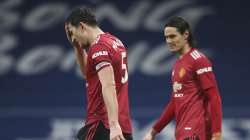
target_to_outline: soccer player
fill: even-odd
[[[127,57],[126,48],[118,38],[102,30],[98,25],[96,18],[92,10],[87,7],[80,7],[73,10],[67,18],[65,22],[65,32],[74,49],[75,53],[83,75],[86,79],[87,97],[87,116],[85,126],[78,132],[77,139],[82,140],[132,140],[132,128],[129,110],[128,91],[128,80]]]
[[[211,62],[208,59],[205,55],[196,49],[191,30],[189,24],[183,19],[179,17],[172,17],[166,22],[164,30],[164,34],[166,42],[170,51],[178,56],[173,68],[172,73],[172,84],[173,90],[171,94],[171,98],[169,102],[158,120],[144,137],[144,140],[154,140],[156,135],[174,118],[176,122],[176,127],[175,134],[176,140],[221,140],[222,114],[221,100]]]

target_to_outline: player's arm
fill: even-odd
[[[222,116],[221,97],[220,97],[218,89],[217,90],[216,86],[205,90],[205,94],[207,95],[209,104],[211,109],[211,113],[212,129],[212,140],[221,140],[221,134]]]
[[[86,76],[86,72],[87,58],[87,54],[85,50],[81,48],[79,47],[81,46],[75,46],[74,48],[73,46],[76,58],[76,60],[80,68],[82,74],[85,79]]]
[[[102,86],[102,94],[106,108],[108,113],[108,117],[110,129],[110,138],[113,139],[122,140],[124,139],[122,133],[118,120],[118,105],[117,96],[116,92],[114,74],[113,69],[114,68],[110,65],[105,66],[105,67],[98,71],[98,76]]]
[[[172,97],[169,103],[168,103],[163,112],[158,120],[149,131],[144,138],[144,140],[154,140],[156,135],[160,132],[161,132],[161,131],[173,118],[175,114],[174,111],[174,105]]]
[[[196,69],[197,79],[198,79],[202,89],[207,97],[208,99],[208,103],[211,109],[211,117],[212,135],[212,140],[221,140],[222,119],[222,108],[221,99],[218,88],[214,73],[213,72],[211,64],[207,59],[201,58],[203,59],[198,60],[196,64]]]

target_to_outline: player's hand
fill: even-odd
[[[156,131],[154,129],[150,129],[148,133],[147,133],[143,139],[144,140],[154,140],[156,135]]]
[[[64,26],[67,38],[70,43],[73,44],[72,34],[69,30],[69,25],[65,24],[65,26]]]
[[[216,133],[215,132],[212,136],[212,139],[210,140],[222,140],[222,137],[220,132]]]
[[[110,126],[110,140],[125,140],[124,136],[123,136],[121,128],[118,122],[117,124],[115,124],[112,126]]]
[[[74,40],[76,39],[73,38],[73,34],[71,31],[70,33],[69,26],[68,24],[65,24],[65,30],[68,41],[70,42],[73,47],[75,47],[80,48],[80,44]]]

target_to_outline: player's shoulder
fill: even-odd
[[[99,35],[96,39],[91,45],[89,49],[90,52],[94,52],[102,50],[107,50],[108,52],[109,48],[108,50],[109,46],[109,44],[104,38],[102,33],[101,35]]]
[[[111,35],[108,33],[104,33],[99,35],[91,46],[92,49],[107,49],[111,47],[112,45],[112,43],[115,37]]]
[[[194,48],[193,47],[189,53],[189,57],[194,61],[196,61],[203,58],[204,54],[199,51],[198,49]]]
[[[209,60],[205,54],[201,52],[197,49],[195,48],[191,48],[193,49],[189,52],[189,56],[191,59],[192,60],[196,62],[209,61]]]
[[[199,67],[212,66],[212,63],[211,62],[206,55],[198,50],[199,49],[194,48],[194,50],[193,48],[191,52],[190,50],[189,56],[190,54],[190,58],[193,63],[194,67],[199,68]]]
[[[111,48],[110,41],[107,36],[109,35],[106,33],[102,33],[104,34],[100,34],[93,43],[92,43],[90,48],[89,49],[89,55],[90,55],[92,59],[96,58],[100,56],[107,56],[112,53],[111,49],[109,48]]]

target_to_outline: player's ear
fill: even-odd
[[[79,27],[80,25],[81,30],[85,31],[87,27],[86,23],[80,22]]]
[[[183,35],[186,41],[187,39],[188,41],[189,32],[186,30],[183,34]]]

